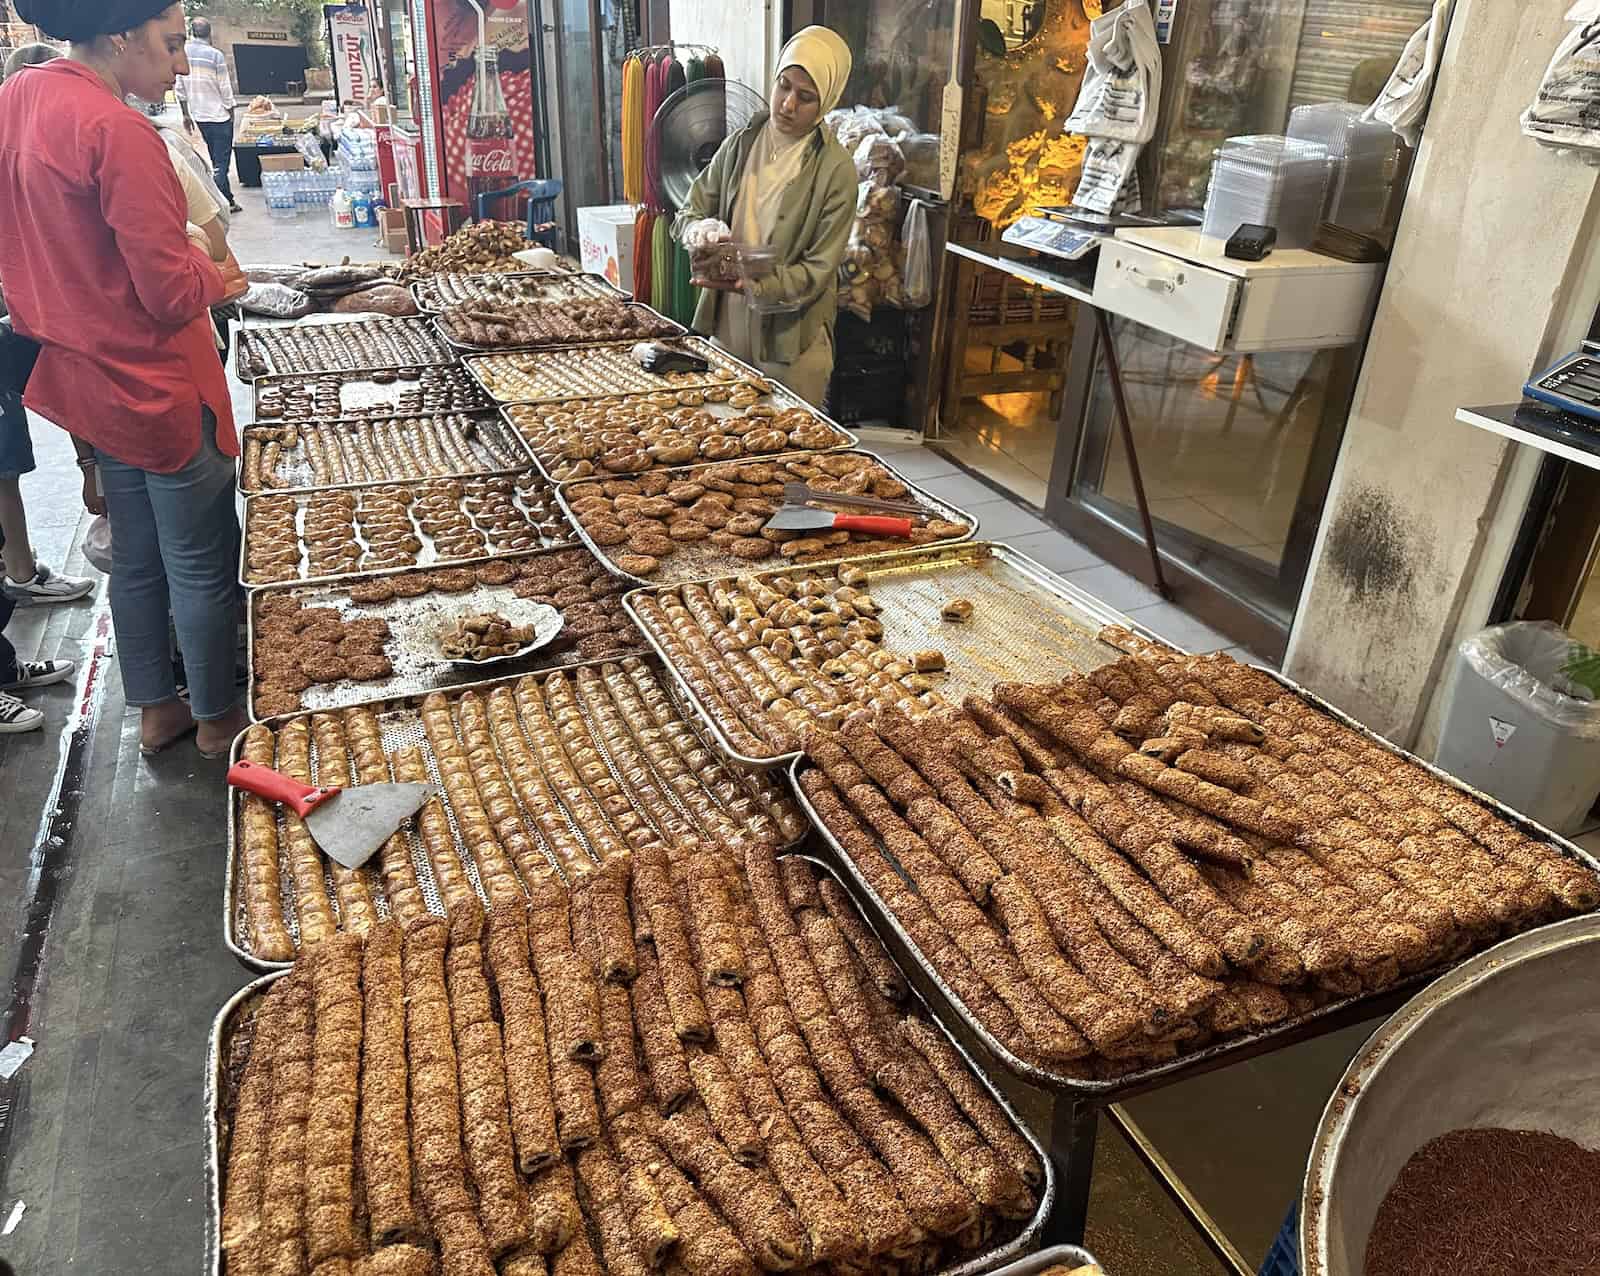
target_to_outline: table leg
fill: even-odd
[[[1172,591],[1165,578],[1136,451],[1120,365],[1108,318],[1103,310],[1093,307],[1101,344],[1104,354],[1117,417],[1127,456],[1131,480],[1152,564],[1154,588],[1163,599],[1172,600]]]
[[[1082,1246],[1084,1239],[1094,1163],[1098,1118],[1097,1108],[1091,1104],[1059,1098],[1052,1111],[1050,1137],[1047,1144],[1054,1165],[1057,1182],[1057,1197],[1055,1206],[1043,1229],[1041,1245],[1069,1244]]]

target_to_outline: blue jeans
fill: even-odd
[[[111,609],[128,705],[143,707],[171,701],[177,693],[168,639],[169,610],[184,660],[194,718],[207,721],[228,715],[239,699],[235,681],[237,609],[236,565],[239,533],[234,503],[235,464],[215,447],[215,416],[203,410],[201,449],[186,466],[171,475],[151,472],[124,463],[97,449],[100,478],[112,531]]]

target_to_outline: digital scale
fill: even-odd
[[[1039,216],[1022,216],[1002,233],[1001,241],[1071,261],[1078,261],[1098,245],[1105,236],[1103,232],[1092,231]]]
[[[1600,343],[1585,341],[1580,350],[1567,355],[1526,383],[1523,389],[1525,396],[1600,426]]]

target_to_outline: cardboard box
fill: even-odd
[[[306,166],[305,157],[297,152],[292,154],[269,154],[260,156],[259,161],[260,169],[265,172],[302,171]]]
[[[611,283],[626,292],[632,292],[634,241],[634,228],[637,210],[632,204],[595,206],[577,209],[582,268],[585,272],[602,275]]]

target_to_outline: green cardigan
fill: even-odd
[[[856,211],[857,177],[852,160],[825,126],[816,130],[800,172],[785,191],[771,241],[781,263],[774,274],[755,283],[757,298],[800,300],[801,309],[766,316],[762,326],[762,349],[755,354],[765,362],[793,364],[825,327],[831,334],[837,314],[837,277]],[[680,238],[689,223],[712,216],[731,226],[734,204],[750,151],[768,119],[762,112],[742,131],[729,136],[691,187],[688,203],[674,221],[674,236]],[[701,334],[714,334],[723,293],[710,288],[700,292],[692,327]]]

